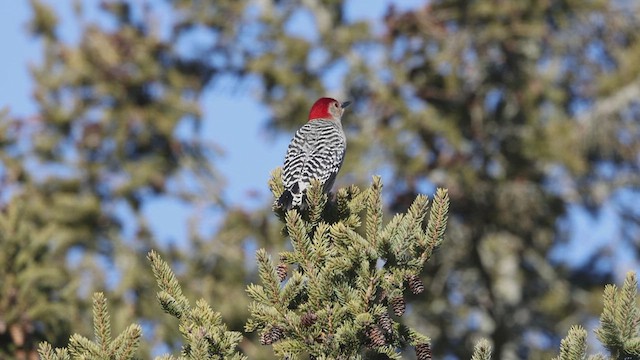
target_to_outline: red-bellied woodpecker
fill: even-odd
[[[341,119],[345,109],[351,102],[345,102],[341,103],[331,98],[320,98],[315,102],[310,111],[307,123],[298,130],[289,145],[285,158],[282,177],[285,190],[276,203],[287,210],[306,207],[306,191],[312,179],[320,180],[325,193],[330,191],[343,161],[346,149],[346,138],[342,128]]]

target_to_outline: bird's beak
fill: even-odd
[[[351,104],[351,101],[345,101],[347,102],[343,102],[341,105],[342,110],[343,109],[347,107]]]

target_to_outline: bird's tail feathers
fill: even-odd
[[[289,190],[285,190],[281,195],[277,201],[277,206],[281,208],[283,208],[287,211],[291,210],[294,206],[293,203],[294,198],[292,192]]]
[[[296,194],[290,190],[286,189],[281,195],[276,202],[278,207],[288,211],[294,208],[297,208],[301,211],[305,211],[308,207],[308,200],[305,192]]]
[[[308,207],[308,199],[306,193],[307,192],[303,193],[300,202],[299,206],[298,204],[298,209],[302,212],[303,212],[307,211]]]

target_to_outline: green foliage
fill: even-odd
[[[221,314],[213,311],[204,299],[197,300],[195,308],[191,306],[188,300],[183,294],[177,279],[167,263],[163,261],[155,251],[151,251],[148,256],[150,262],[159,287],[158,299],[164,311],[178,319],[180,331],[184,340],[181,356],[177,358],[181,360],[191,359],[195,360],[214,359],[220,359],[241,360],[246,358],[237,352],[236,348],[242,337],[240,333],[232,331],[228,331],[226,326],[222,322]],[[171,356],[165,356],[164,359],[176,359]]]
[[[105,359],[124,360],[133,359],[139,344],[142,333],[141,327],[137,324],[133,324],[128,327],[118,336],[114,339],[111,338],[111,327],[110,318],[107,311],[107,301],[102,293],[95,293],[93,299],[94,336],[96,337],[94,341],[77,334],[72,335],[69,341],[68,349],[57,349],[54,351],[49,343],[41,343],[38,351],[43,360],[84,359]]]
[[[67,167],[74,158],[78,173],[73,175],[86,187],[96,189],[102,200],[125,199],[137,213],[140,208],[144,193],[167,194],[166,182],[182,172],[191,172],[196,179],[205,180],[194,183],[207,192],[200,192],[200,198],[206,194],[212,202],[219,201],[216,184],[219,180],[211,164],[213,152],[194,136],[176,137],[176,128],[188,122],[197,125],[200,120],[199,95],[210,78],[211,70],[182,58],[167,41],[160,38],[151,29],[149,19],[136,17],[134,7],[124,2],[116,2],[102,6],[103,15],[119,25],[111,32],[93,24],[87,24],[76,47],[67,45],[52,34],[57,31],[54,13],[38,0],[31,0],[35,11],[32,27],[35,33],[44,36],[45,58],[42,65],[31,69],[36,82],[35,99],[43,118],[43,131],[35,135],[33,151],[48,165],[59,164]],[[191,190],[176,188],[174,194],[187,198],[192,195]],[[61,151],[61,147],[69,142],[73,147],[68,151]],[[112,177],[121,177],[121,181],[113,182]]]
[[[640,355],[638,351],[638,343],[640,343],[640,318],[638,318],[638,302],[637,291],[638,285],[636,273],[628,272],[622,288],[618,289],[615,285],[607,285],[603,294],[604,306],[600,318],[600,326],[594,331],[597,337],[610,354],[610,359],[637,359]],[[561,341],[560,354],[553,360],[582,360],[587,359],[587,331],[580,326],[573,326],[566,337]],[[589,360],[603,360],[608,358],[600,353],[588,357]]]
[[[217,359],[242,360],[246,358],[237,352],[236,348],[242,337],[239,332],[227,331],[227,327],[222,322],[220,314],[213,311],[204,299],[197,300],[195,307],[191,307],[188,300],[182,293],[179,283],[167,263],[163,261],[156,252],[151,251],[148,256],[154,274],[160,289],[157,296],[164,311],[178,319],[180,331],[184,338],[182,353],[179,357],[164,355],[158,359],[196,360]],[[71,335],[68,348],[60,348],[53,350],[49,343],[42,343],[38,351],[43,360],[90,359],[105,359],[124,360],[133,359],[142,334],[140,326],[136,324],[128,326],[116,339],[111,340],[111,326],[110,317],[107,311],[106,300],[102,293],[95,293],[93,303],[94,334],[95,342],[78,334]]]
[[[561,341],[560,353],[558,357],[554,358],[554,360],[582,360],[586,359],[587,344],[586,343],[587,333],[585,329],[580,326],[573,326],[569,331],[568,336]]]
[[[302,215],[295,209],[282,214],[294,250],[280,253],[281,264],[277,267],[263,248],[256,253],[261,285],[250,284],[246,291],[253,300],[250,306],[251,318],[247,321],[246,331],[261,331],[261,343],[273,346],[276,355],[282,358],[296,358],[304,352],[315,358],[361,358],[371,351],[396,359],[401,357],[395,350],[408,344],[415,346],[429,343],[429,338],[391,318],[388,314],[402,303],[407,281],[410,277],[416,289],[422,283],[417,277],[426,262],[441,243],[446,225],[449,202],[446,190],[439,189],[430,208],[426,196],[418,196],[406,214],[396,215],[391,222],[383,226],[381,193],[382,185],[380,177],[374,177],[372,187],[362,192],[351,187],[348,192],[338,191],[335,203],[328,203],[319,183],[313,183],[308,191],[309,209]],[[276,170],[270,184],[276,198],[281,187]],[[294,266],[290,276],[279,273],[279,269]],[[320,214],[329,212],[333,221],[327,222]],[[359,214],[364,207],[366,218],[363,226]],[[429,213],[429,222],[424,221]]]
[[[346,192],[340,190],[334,200],[315,190],[321,184],[314,182],[309,190],[309,210],[303,216],[295,208],[284,215],[286,229],[292,244],[292,250],[280,252],[280,263],[276,266],[265,249],[257,250],[258,272],[261,284],[248,285],[247,292],[253,301],[248,305],[251,317],[245,325],[246,332],[261,331],[260,342],[264,345],[272,345],[276,355],[284,359],[296,359],[303,355],[316,359],[347,358],[351,359],[402,358],[397,350],[407,345],[414,346],[417,360],[432,359],[431,339],[389,315],[403,316],[406,287],[416,295],[425,289],[417,275],[442,242],[447,222],[449,203],[447,191],[439,188],[430,206],[425,196],[418,196],[405,214],[398,214],[385,225],[382,220],[381,179],[374,176],[372,186],[362,192],[352,187]],[[237,349],[243,337],[241,333],[228,330],[219,313],[214,311],[203,298],[191,306],[170,266],[154,250],[147,254],[158,286],[157,298],[165,312],[176,318],[183,338],[182,352],[179,356],[166,355],[156,358],[161,360],[214,359],[247,360]],[[38,352],[43,360],[100,359],[133,360],[139,347],[142,334],[139,324],[130,325],[113,340],[111,334],[111,319],[107,309],[107,301],[103,293],[95,293],[93,299],[94,341],[76,333],[71,336],[67,348],[54,348],[47,342],[40,343]],[[638,282],[635,273],[629,272],[621,289],[609,284],[604,290],[604,307],[596,334],[614,359],[638,357],[640,327],[637,293]],[[560,353],[554,360],[587,360],[586,330],[575,325],[561,342]],[[0,220],[1,232],[26,236],[19,206],[14,205]],[[489,341],[482,339],[473,348],[471,360],[490,360],[493,354]],[[327,215],[327,211],[343,215],[328,223],[323,216],[311,223],[315,213]],[[604,354],[591,355],[588,360],[605,360]],[[363,224],[360,220],[363,209],[366,219]],[[402,312],[397,311],[398,304],[402,304]]]
[[[604,308],[600,318],[600,327],[595,331],[598,338],[612,355],[615,358],[636,357],[640,357],[640,319],[637,306],[637,295],[638,281],[635,273],[629,272],[621,289],[619,289],[614,285],[606,285],[604,293]]]
[[[15,202],[22,202],[23,225],[30,228],[28,239],[11,239],[18,247],[7,247],[6,277],[2,284],[9,295],[1,298],[8,310],[0,309],[1,319],[10,328],[0,330],[0,356],[33,357],[38,343],[45,339],[58,348],[70,337],[69,321],[74,321],[76,332],[90,332],[91,293],[111,287],[114,306],[127,308],[129,312],[118,312],[111,320],[115,326],[124,328],[132,319],[151,319],[155,294],[147,284],[153,278],[144,270],[146,252],[157,245],[142,211],[149,201],[160,196],[192,202],[197,201],[205,207],[222,205],[220,176],[213,165],[219,150],[199,138],[201,115],[200,96],[212,76],[212,69],[181,54],[176,45],[182,31],[177,27],[164,37],[157,33],[151,8],[125,1],[105,1],[93,12],[100,20],[89,19],[85,10],[86,2],[75,2],[73,16],[64,23],[78,25],[72,32],[79,35],[78,41],[69,41],[67,33],[60,30],[60,18],[49,1],[31,0],[32,17],[28,28],[43,49],[38,63],[32,65],[34,113],[17,118],[4,108],[0,113],[1,208],[4,213]],[[172,347],[176,332],[153,332],[154,342]],[[186,251],[173,253],[173,259],[189,256],[193,263],[197,263],[192,255]],[[149,353],[149,346],[144,343],[140,353]],[[199,237],[184,239],[198,245]],[[202,251],[203,256],[214,258],[210,251]],[[72,5],[68,3],[54,4],[56,8]],[[242,294],[244,284],[239,284],[236,291]],[[163,324],[164,320],[155,320],[151,326]],[[245,323],[241,312],[236,323]],[[13,266],[13,261],[21,261],[23,265]],[[125,235],[125,225],[132,231]]]
[[[72,360],[71,356],[69,355],[69,351],[65,348],[57,348],[54,350],[49,343],[41,343],[38,351],[42,359],[47,360]]]
[[[189,305],[188,299],[183,294],[180,286],[173,272],[167,263],[166,264],[154,250],[147,255],[152,265],[152,269],[158,285],[161,290],[157,295],[158,300],[165,312],[177,318],[181,318],[188,309]]]
[[[489,342],[485,339],[480,339],[474,347],[473,354],[471,360],[491,360],[491,347]]]
[[[64,249],[51,241],[57,229],[52,225],[41,227],[34,223],[27,212],[29,196],[15,196],[0,215],[0,280],[0,335],[6,336],[8,341],[0,341],[0,359],[12,356],[31,356],[35,347],[34,341],[45,339],[53,340],[57,331],[69,329],[72,310],[65,303],[73,299],[78,283],[65,268],[55,265],[64,255]]]

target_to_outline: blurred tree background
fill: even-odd
[[[32,18],[28,28],[42,46],[42,61],[31,68],[37,114],[16,118],[9,109],[0,113],[0,145],[2,194],[0,285],[0,356],[27,360],[41,339],[63,347],[72,332],[91,333],[91,293],[104,289],[109,299],[115,329],[122,329],[134,319],[143,325],[147,353],[179,349],[176,323],[162,314],[155,298],[155,283],[144,257],[150,248],[158,250],[172,263],[188,296],[208,299],[233,330],[241,330],[247,317],[245,284],[256,279],[252,248],[264,247],[273,252],[287,247],[268,200],[257,211],[225,202],[223,176],[217,169],[218,150],[201,136],[203,94],[229,78],[267,107],[265,131],[289,134],[303,123],[312,101],[332,90],[355,103],[344,121],[350,148],[337,184],[366,183],[375,171],[385,178],[385,197],[390,214],[405,210],[418,193],[432,194],[436,186],[448,188],[452,203],[447,239],[424,273],[426,292],[413,298],[406,316],[411,325],[432,337],[435,357],[469,358],[475,341],[484,336],[492,341],[497,359],[550,358],[571,324],[591,322],[600,310],[603,285],[614,280],[620,263],[637,265],[640,225],[640,4],[630,0],[473,0],[432,0],[408,9],[389,4],[385,16],[370,22],[347,12],[352,1],[121,0],[100,2],[98,21],[88,16],[85,2],[74,2],[81,40],[68,44],[60,34],[58,15],[46,2],[31,0]],[[202,231],[198,216],[189,222],[189,235],[179,248],[157,242],[140,210],[157,196],[170,196],[196,208],[225,214],[213,235]],[[598,247],[582,243],[570,214],[584,211],[593,225],[605,215],[613,219],[609,243]],[[240,347],[252,360],[273,357],[256,339],[245,339]],[[576,261],[569,253],[577,247],[592,247],[589,257]]]

